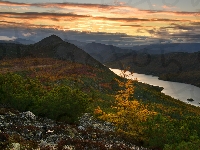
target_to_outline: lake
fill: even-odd
[[[162,93],[163,93],[172,97],[176,99],[178,99],[186,103],[188,103],[196,106],[200,106],[200,88],[197,87],[192,85],[183,83],[167,81],[159,80],[158,77],[150,75],[141,74],[135,73],[133,73],[133,75],[128,77],[129,79],[133,79],[138,78],[136,79],[140,82],[146,83],[152,85],[163,87]],[[117,69],[111,69],[111,68],[109,69],[115,73],[115,74],[119,75],[121,72],[121,70]],[[192,102],[187,101],[188,98],[191,98],[195,100]],[[130,74],[131,73],[127,71],[126,74]]]

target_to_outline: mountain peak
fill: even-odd
[[[43,39],[39,42],[35,44],[37,47],[46,46],[50,45],[54,44],[52,45],[64,42],[61,38],[56,35],[55,36],[54,34],[50,36]]]
[[[58,36],[53,34],[53,35],[50,36],[45,38],[45,39],[42,39],[45,40],[46,39],[47,40],[52,41],[56,41],[57,42],[58,41],[63,42],[63,40]]]

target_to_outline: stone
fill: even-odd
[[[27,112],[23,112],[22,115],[23,118],[26,118],[34,120],[36,119],[36,117],[32,112],[28,111]]]
[[[78,129],[80,130],[84,130],[86,129],[82,126],[78,126]]]
[[[38,139],[42,139],[42,132],[40,131],[36,133],[37,140]]]
[[[48,145],[48,143],[46,141],[42,140],[41,140],[39,145],[42,147],[44,147]]]
[[[95,123],[97,124],[93,124],[94,129],[97,129],[99,126],[99,124]]]
[[[4,122],[3,126],[4,125],[6,127],[10,126],[9,125],[9,123]]]
[[[91,136],[93,139],[96,139],[97,137],[96,133],[94,131]]]
[[[71,150],[75,150],[74,146],[69,145],[65,145],[64,147],[63,145],[63,149]]]
[[[75,135],[72,129],[68,128],[67,131],[66,131],[69,137],[74,138],[75,136]]]
[[[11,146],[13,150],[20,150],[20,144],[18,143],[12,143]]]
[[[0,115],[0,119],[4,120],[2,119],[6,118],[2,115]]]
[[[9,111],[7,114],[12,116],[16,115],[14,114],[13,113]]]

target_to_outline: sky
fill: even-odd
[[[23,38],[29,40],[37,41],[52,34],[56,34],[64,39],[77,40],[83,42],[97,42],[107,44],[112,44],[118,46],[127,46],[148,44],[157,43],[195,43],[199,42],[200,34],[200,0],[119,0],[50,0],[10,0],[6,1],[0,0],[0,40],[13,40],[19,38]]]

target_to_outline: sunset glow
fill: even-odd
[[[151,9],[147,10],[138,8],[123,2],[116,1],[112,4],[100,4],[78,3],[72,3],[68,2],[60,3],[28,3],[22,2],[20,3],[8,1],[0,1],[0,27],[3,28],[15,27],[35,29],[40,28],[47,29],[49,28],[59,30],[68,31],[91,32],[100,32],[113,34],[116,33],[125,34],[128,36],[141,36],[159,38],[165,39],[178,38],[182,38],[183,41],[189,41],[184,39],[190,35],[190,37],[193,41],[200,29],[199,27],[200,23],[200,12],[196,11],[182,11],[176,6],[169,6],[165,5],[159,6],[155,4],[152,4],[152,7],[158,8],[153,10]]]

